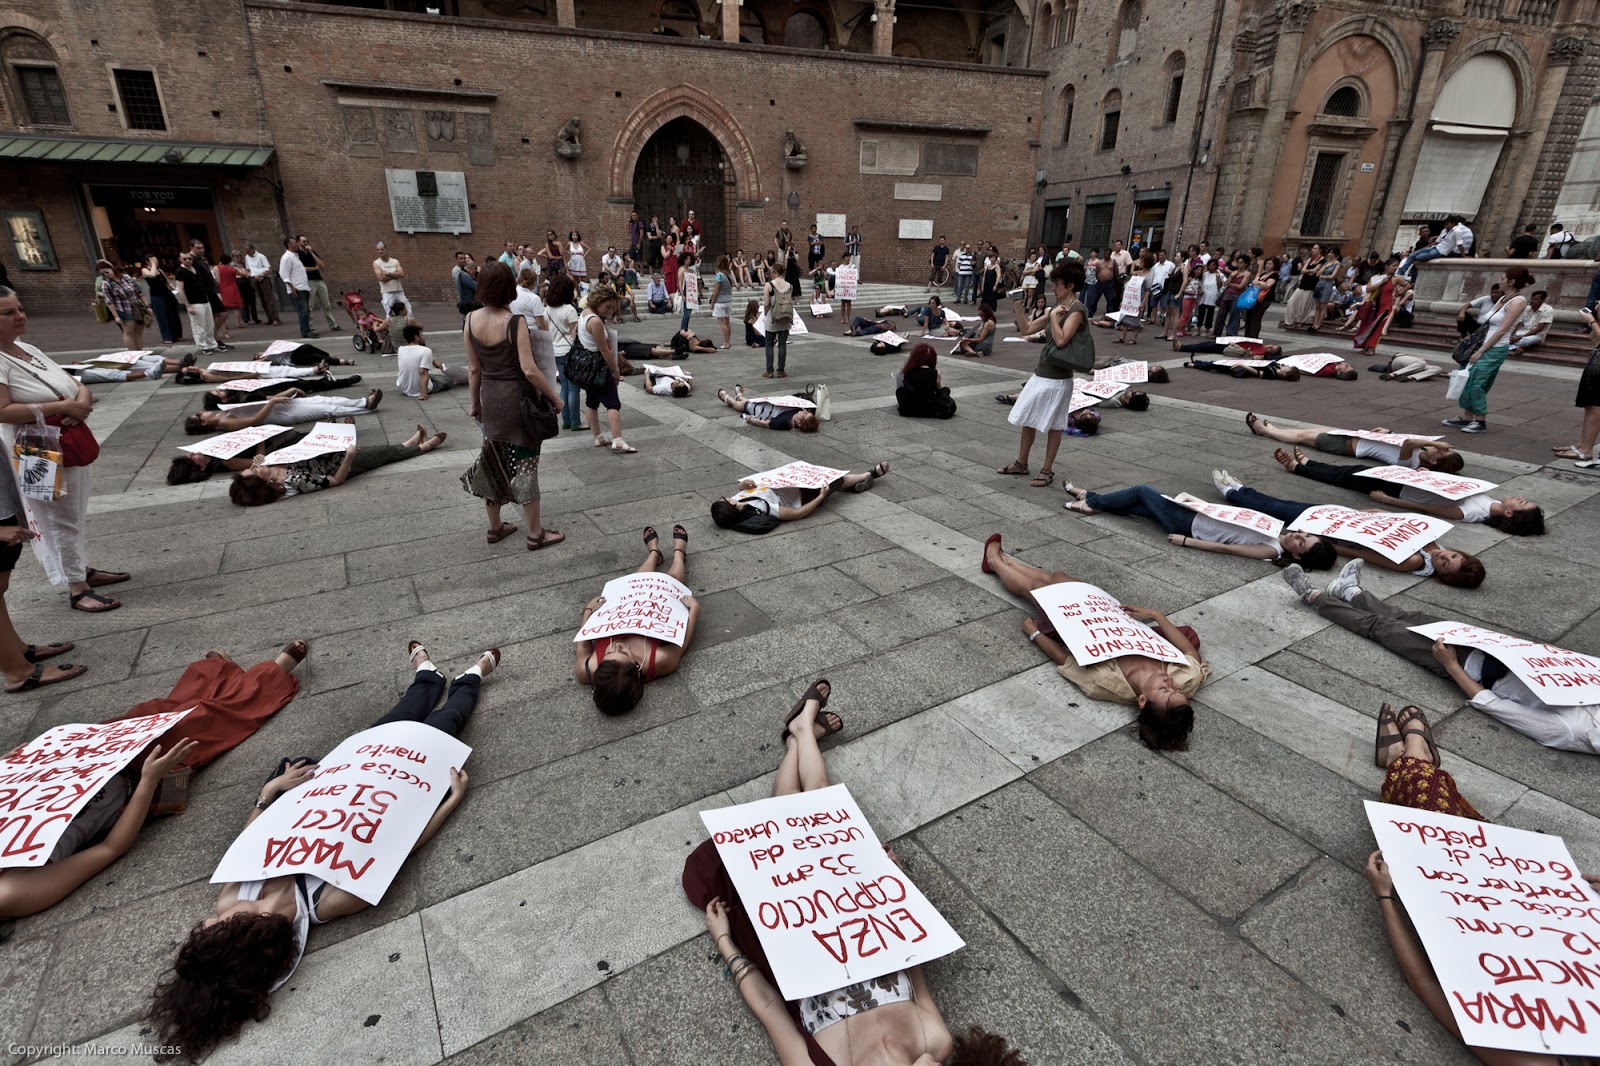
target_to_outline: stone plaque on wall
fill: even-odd
[[[942,201],[942,184],[932,184],[897,182],[894,187],[894,198],[898,200],[933,201]]]
[[[408,109],[384,108],[384,120],[385,146],[389,152],[416,153],[418,149],[416,138],[414,113]]]
[[[819,236],[825,237],[842,238],[846,236],[846,214],[826,214],[820,213],[815,216]]]
[[[933,220],[900,219],[898,233],[899,239],[928,240],[933,238]]]
[[[878,136],[870,139],[864,138],[860,141],[859,158],[859,172],[863,174],[910,175],[916,174],[920,158],[920,142],[915,138]]]
[[[426,171],[386,169],[385,174],[394,230],[405,233],[432,232],[459,234],[472,232],[465,173],[453,171]]]
[[[380,154],[377,129],[372,109],[368,107],[342,106],[340,110],[346,137],[346,153],[354,157],[374,157]]]
[[[486,112],[467,112],[463,115],[468,147],[468,162],[475,165],[491,165],[496,161],[492,135],[491,116]]]
[[[979,147],[976,143],[958,143],[931,141],[924,146],[924,161],[923,172],[928,175],[975,176],[977,171]]]

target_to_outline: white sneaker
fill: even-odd
[[[1243,487],[1243,484],[1226,470],[1213,470],[1212,475],[1213,484],[1217,491],[1225,497],[1231,489]]]
[[[1349,560],[1341,569],[1335,578],[1330,581],[1325,590],[1327,594],[1348,602],[1360,591],[1359,580],[1364,560],[1358,559]]]

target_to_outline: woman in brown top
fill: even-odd
[[[544,394],[556,414],[563,409],[556,385],[542,373],[534,359],[526,322],[508,308],[517,291],[509,268],[496,261],[482,268],[476,297],[483,306],[466,317],[464,329],[472,417],[481,423],[485,439],[478,459],[461,478],[466,491],[484,500],[488,521],[487,541],[494,544],[515,532],[518,527],[503,522],[501,512],[507,501],[522,505],[527,526],[526,547],[531,551],[562,542],[565,534],[541,526],[538,469],[541,441],[524,415],[532,393]]]

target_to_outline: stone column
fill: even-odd
[[[1480,213],[1475,230],[1477,255],[1499,256],[1519,223],[1536,222],[1544,229],[1544,219],[1522,219],[1519,214],[1534,182],[1534,176],[1554,113],[1559,103],[1570,66],[1585,54],[1586,42],[1581,38],[1567,36],[1555,39],[1549,54],[1547,76],[1537,92],[1534,113],[1523,137],[1509,137],[1505,148],[1516,153],[1511,167],[1505,169],[1509,179],[1499,188],[1492,186],[1485,193],[1486,210]]]
[[[873,29],[873,54],[881,56],[893,55],[895,12],[894,0],[876,0],[874,9],[876,18]]]
[[[559,27],[576,28],[575,0],[557,0],[557,23]]]
[[[1388,178],[1383,211],[1375,229],[1372,247],[1384,251],[1393,247],[1402,218],[1404,206],[1420,155],[1434,104],[1441,86],[1440,76],[1445,50],[1461,31],[1461,23],[1440,17],[1430,24],[1423,36],[1424,50],[1423,67],[1410,108],[1409,125],[1402,139]]]
[[[1299,69],[1303,34],[1316,7],[1315,0],[1277,0],[1279,26],[1270,90],[1260,135],[1249,169],[1254,178],[1248,181],[1239,217],[1236,244],[1246,246],[1261,245],[1269,195],[1274,183],[1265,177],[1276,173],[1286,132],[1285,125],[1295,81],[1294,72]]]
[[[742,0],[721,0],[721,38],[724,42],[733,43],[738,43],[740,39],[740,23]]]

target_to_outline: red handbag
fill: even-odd
[[[60,428],[60,443],[64,466],[69,468],[88,466],[96,460],[100,453],[100,444],[90,428],[81,422],[71,426],[63,426],[63,416],[51,416],[46,419],[46,423]]]

